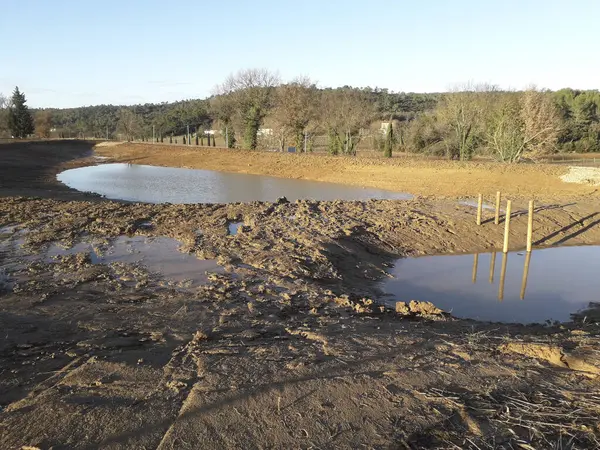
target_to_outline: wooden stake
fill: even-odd
[[[506,253],[508,252],[509,244],[510,223],[511,215],[511,200],[508,200],[507,203],[506,207],[505,220],[505,228],[504,239],[503,252]]]
[[[530,199],[529,204],[528,226],[527,235],[527,253],[531,252],[532,248],[533,223],[534,209],[534,201]]]
[[[500,280],[498,296],[498,300],[502,301],[504,297],[504,292],[505,280],[507,265],[508,253],[504,253],[503,255],[502,262]]]
[[[496,194],[496,198],[495,215],[495,224],[498,225],[499,223],[500,213],[501,193],[499,190]]]
[[[490,265],[489,282],[491,284],[493,284],[494,280],[495,264],[496,257],[496,253],[494,250],[491,255]]]
[[[479,255],[477,252],[474,256],[473,268],[472,273],[472,283],[474,284],[476,283],[478,266],[478,261]]]
[[[520,299],[524,301],[526,289],[528,277],[529,268],[531,259],[531,252],[527,252],[526,255],[523,273],[521,289],[520,295]]]
[[[477,224],[478,226],[481,225],[482,212],[482,208],[483,198],[482,194],[479,194],[478,197],[477,216]]]

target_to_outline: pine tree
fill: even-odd
[[[33,117],[27,106],[25,105],[26,101],[25,95],[19,91],[18,87],[16,87],[13,93],[8,115],[8,124],[12,134],[16,138],[24,138],[33,133],[34,131],[34,122]]]
[[[391,120],[390,122],[387,131],[385,139],[384,148],[384,156],[390,158],[392,157],[392,152],[394,144],[393,124]]]

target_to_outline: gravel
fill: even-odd
[[[600,185],[600,168],[584,167],[571,166],[568,173],[562,176],[561,175],[561,180],[568,183],[589,184],[595,186]]]

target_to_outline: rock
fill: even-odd
[[[288,199],[284,196],[282,196],[277,199],[275,203],[278,204],[284,204],[289,203]]]
[[[396,313],[404,315],[408,315],[410,312],[410,310],[408,306],[407,306],[405,302],[396,302],[395,309]]]
[[[443,311],[430,302],[423,302],[419,301],[411,300],[409,306],[410,310],[413,314],[422,315],[439,315],[443,314]]]
[[[433,304],[429,302],[424,302],[413,300],[411,300],[409,304],[405,302],[400,301],[396,302],[395,307],[395,312],[402,315],[406,315],[433,316],[440,315],[444,314],[444,311],[438,308]]]

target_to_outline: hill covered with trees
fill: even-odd
[[[389,156],[395,151],[422,153],[463,160],[478,155],[488,155],[507,162],[515,162],[524,157],[533,158],[558,151],[600,152],[600,92],[565,89],[555,92],[532,89],[524,91],[502,91],[493,86],[467,84],[445,93],[405,93],[376,88],[318,88],[309,78],[298,78],[283,84],[277,75],[261,69],[248,69],[231,75],[215,88],[215,95],[205,99],[194,99],[168,103],[135,105],[131,106],[102,105],[63,109],[33,109],[36,133],[40,137],[87,137],[117,139],[158,139],[185,134],[188,130],[199,134],[208,129],[218,130],[229,147],[283,149],[288,145],[294,145],[300,150],[311,150],[320,144],[332,154],[356,154],[357,146],[380,150]],[[0,96],[0,134],[7,135],[8,129],[3,123],[11,108],[11,102]]]

